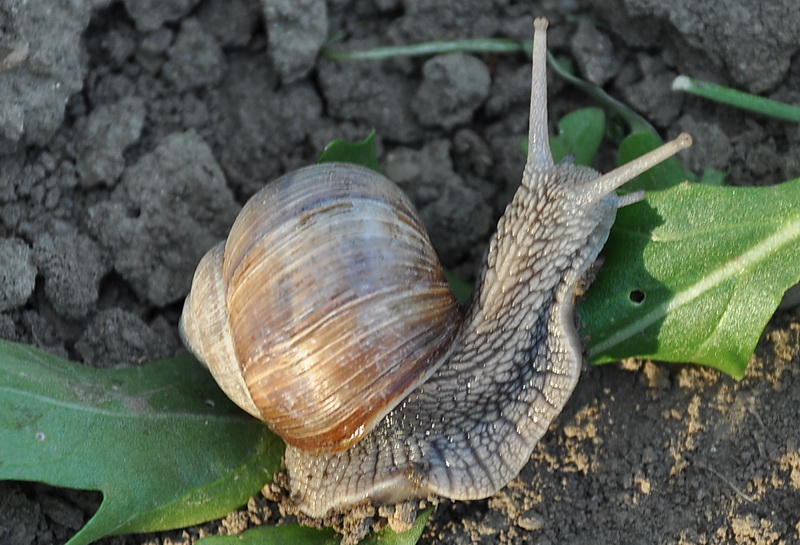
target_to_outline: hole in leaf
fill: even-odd
[[[629,297],[631,301],[632,302],[636,304],[640,304],[644,301],[645,297],[645,293],[643,291],[639,290],[634,290],[630,293]]]

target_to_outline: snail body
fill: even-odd
[[[614,190],[692,143],[687,134],[604,176],[589,168],[551,161],[547,129],[545,19],[535,20],[528,159],[521,185],[499,222],[469,303],[460,310],[450,295],[427,236],[408,200],[385,178],[357,166],[324,164],[294,172],[269,185],[245,206],[226,243],[211,250],[198,267],[181,321],[181,333],[188,347],[209,367],[225,391],[245,410],[264,420],[287,441],[285,463],[293,498],[304,513],[316,517],[363,502],[390,504],[433,494],[459,500],[490,497],[518,474],[535,446],[568,401],[583,366],[582,347],[575,327],[573,307],[576,288],[604,244],[618,208],[644,198],[641,192],[619,197]],[[387,392],[376,387],[388,381]],[[349,410],[355,402],[366,408]]]

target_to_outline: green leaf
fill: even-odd
[[[0,479],[38,481],[61,487],[103,491],[104,499],[96,515],[67,544],[83,545],[108,535],[179,528],[225,516],[260,490],[280,464],[283,445],[262,423],[246,415],[229,401],[198,362],[188,355],[135,368],[95,369],[60,359],[27,346],[0,340]]]
[[[412,528],[405,532],[400,533],[394,532],[391,528],[387,528],[376,534],[371,534],[361,541],[361,545],[414,545],[419,539],[424,529],[428,519],[433,511],[433,507],[431,506],[419,512]]]
[[[601,364],[633,356],[676,362],[695,362],[713,367],[738,378],[743,376],[749,358],[767,322],[777,307],[784,292],[800,279],[800,184],[800,179],[771,187],[722,187],[686,183],[663,191],[649,193],[645,201],[620,209],[604,252],[606,261],[578,310],[590,337],[588,345],[591,363]]]
[[[319,529],[301,526],[296,524],[290,524],[283,526],[262,526],[246,530],[239,535],[217,536],[209,536],[198,540],[195,545],[282,545],[286,544],[299,545],[339,545],[341,537],[331,529]]]
[[[463,303],[467,301],[471,294],[473,286],[460,278],[447,269],[443,268],[444,273],[452,291],[459,303]]]
[[[317,160],[317,163],[332,162],[340,162],[356,164],[369,168],[379,173],[383,173],[377,158],[375,138],[376,134],[373,129],[363,141],[357,142],[351,142],[337,139],[330,142],[323,150]]]
[[[554,162],[558,163],[570,155],[574,156],[576,164],[590,166],[597,152],[605,130],[605,114],[600,108],[589,107],[574,111],[561,118],[558,123],[558,135],[550,137],[551,152]]]
[[[711,185],[722,185],[724,182],[727,175],[726,173],[720,170],[716,169],[712,167],[708,167],[703,170],[699,182],[704,184]]]
[[[322,530],[292,524],[283,526],[265,526],[246,530],[239,535],[229,536],[211,536],[198,540],[197,545],[282,545],[288,543],[295,545],[338,545],[341,540],[340,536],[330,529]],[[360,541],[360,545],[414,545],[419,539],[434,508],[430,507],[424,510],[420,511],[411,529],[405,532],[397,533],[387,527],[380,532],[370,534]]]

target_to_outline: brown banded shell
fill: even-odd
[[[225,392],[244,409],[263,420],[290,445],[309,451],[333,452],[347,449],[437,368],[444,359],[461,322],[460,313],[423,226],[410,201],[394,183],[370,170],[353,165],[329,163],[304,168],[277,179],[251,198],[238,217],[226,242],[210,250],[198,266],[181,320],[181,331],[187,345],[212,373]]]

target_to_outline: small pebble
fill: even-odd
[[[531,531],[540,530],[544,527],[545,523],[544,517],[532,509],[520,515],[517,520],[517,525],[524,530]]]

